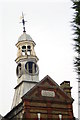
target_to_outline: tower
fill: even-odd
[[[35,43],[30,36],[31,35],[26,34],[25,27],[25,23],[26,21],[24,20],[24,16],[22,13],[23,32],[23,33],[19,38],[17,43],[16,46],[18,49],[17,56],[16,60],[15,60],[17,64],[16,72],[17,78],[18,76],[17,82],[17,86],[15,88],[15,92],[12,104],[12,107],[10,108],[13,108],[18,105],[21,101],[21,97],[29,91],[32,87],[36,85],[37,82],[39,82],[39,69],[37,64],[38,58],[36,55],[34,48],[36,44]]]
[[[58,120],[59,118],[63,120],[74,120],[72,102],[73,104],[73,99],[71,96],[71,90],[70,83],[69,81],[65,81],[60,84],[60,86],[50,77],[48,75],[44,77],[40,82],[39,79],[39,69],[37,64],[38,60],[34,50],[35,44],[35,43],[32,39],[27,33],[26,35],[24,16],[22,17],[23,29],[23,33],[19,38],[17,43],[16,46],[18,49],[16,61],[17,65],[16,72],[18,78],[17,81],[17,85],[15,88],[15,92],[13,101],[12,106],[12,108],[9,113],[8,113],[3,117],[7,120],[13,120],[18,119],[23,120],[21,119],[30,120],[36,120],[40,118],[42,120],[46,120],[51,119],[49,120],[55,119],[53,120]]]

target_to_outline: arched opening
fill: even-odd
[[[26,55],[26,46],[22,46],[22,55]]]
[[[34,74],[37,72],[37,65],[33,62],[30,61],[26,63],[25,66],[26,69],[29,73]]]
[[[31,55],[31,46],[29,44],[27,47],[27,55]]]
[[[16,72],[17,76],[20,77],[21,75],[21,63],[19,63],[17,67]]]

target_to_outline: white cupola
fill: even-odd
[[[31,35],[26,34],[25,27],[25,23],[23,13],[22,15],[23,31],[23,33],[19,38],[17,43],[16,46],[18,49],[17,53],[17,57],[15,61],[16,61],[17,65],[16,72],[17,78],[18,76],[17,82],[17,86],[15,88],[15,92],[13,100],[12,107],[13,108],[21,102],[21,97],[25,94],[34,86],[39,82],[39,68],[37,64],[38,60],[38,56],[37,58],[34,48],[36,44],[35,43],[30,36]]]

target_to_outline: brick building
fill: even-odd
[[[46,77],[45,77],[32,88],[23,96],[22,97],[22,101],[9,112],[5,117],[6,118],[10,120],[10,119],[13,120],[16,118],[26,118],[26,120],[28,119],[37,120],[38,120],[38,115],[40,112],[40,120],[49,120],[47,119],[54,120],[59,120],[59,115],[62,115],[62,120],[72,120],[74,119],[73,114],[73,110],[72,106],[73,100],[71,96],[71,91],[70,82],[68,81],[64,81],[60,86],[51,78],[47,75]]]

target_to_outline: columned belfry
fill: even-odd
[[[19,38],[17,43],[16,46],[18,49],[17,53],[17,57],[15,61],[16,61],[17,65],[16,72],[18,78],[17,81],[17,86],[15,88],[15,92],[13,100],[12,107],[13,108],[21,102],[21,97],[26,93],[38,82],[39,82],[39,69],[37,64],[38,58],[36,55],[34,48],[36,44],[35,43],[30,36],[31,35],[26,34],[25,27],[25,22],[23,14],[22,15],[23,31],[23,33]]]

